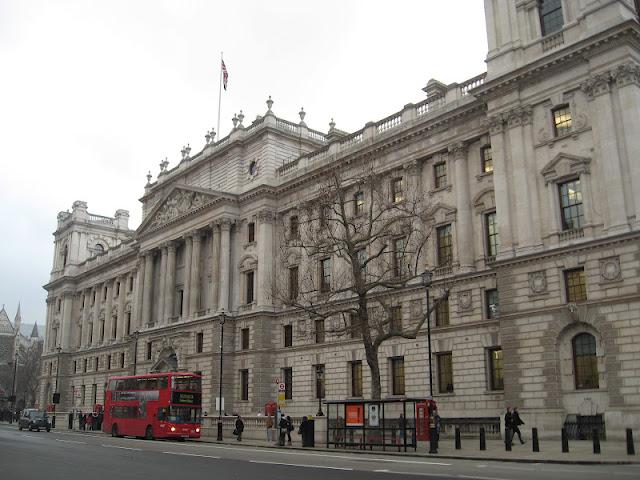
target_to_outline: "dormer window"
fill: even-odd
[[[563,17],[561,0],[539,0],[539,12],[541,27],[541,31],[543,36],[549,35],[562,29],[563,25]]]

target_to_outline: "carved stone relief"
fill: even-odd
[[[546,271],[537,271],[535,272],[530,272],[528,275],[528,281],[531,294],[539,294],[547,292],[547,288]]]
[[[458,306],[460,311],[464,311],[472,309],[472,294],[471,290],[465,290],[467,291],[462,291],[458,293]]]
[[[621,274],[620,261],[618,256],[614,256],[616,257],[611,257],[600,260],[600,271],[602,280],[606,282],[619,280],[621,278]]]
[[[178,190],[171,194],[156,213],[153,219],[150,223],[150,227],[156,227],[167,223],[172,220],[189,212],[197,209],[204,205],[208,199],[203,193]]]

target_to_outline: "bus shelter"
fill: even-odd
[[[425,409],[418,407],[426,404],[426,398],[403,398],[401,399],[371,400],[355,400],[327,401],[327,424],[326,445],[336,448],[380,449],[385,450],[390,449],[405,450],[412,448],[417,451],[417,439],[420,435],[420,428],[423,422],[416,416]]]

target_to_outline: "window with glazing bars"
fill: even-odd
[[[498,226],[496,218],[496,212],[492,212],[485,215],[485,228],[486,232],[487,254],[488,257],[494,257],[498,254],[499,248],[499,239]]]
[[[438,189],[439,188],[443,188],[447,186],[447,176],[446,163],[442,162],[434,165],[434,188]]]
[[[331,258],[327,258],[320,261],[320,292],[323,293],[329,292],[331,289]]]
[[[285,399],[292,399],[292,382],[293,376],[292,367],[282,368],[282,378],[285,385]]]
[[[454,391],[452,367],[452,355],[449,351],[448,353],[442,353],[437,355],[438,381],[439,389],[440,393],[451,393]]]
[[[556,137],[565,135],[571,132],[572,126],[572,119],[571,112],[568,106],[567,105],[552,109],[554,132]]]
[[[243,328],[241,331],[241,346],[242,350],[248,350],[249,348],[250,333],[250,329],[247,327],[248,328]]]
[[[364,193],[360,191],[354,194],[354,214],[357,215],[363,214],[365,205],[364,194]]]
[[[291,215],[289,225],[290,223],[290,238],[295,239],[299,238],[299,223],[298,216],[292,216]]]
[[[583,268],[575,269],[564,271],[565,281],[567,302],[573,303],[587,300],[586,285],[585,274]]]
[[[390,314],[391,314],[390,323],[390,330],[393,332],[401,332],[403,327],[402,316],[402,306],[392,306]]]
[[[351,378],[351,396],[356,397],[361,397],[363,394],[362,383],[363,385],[362,370],[362,361],[359,360],[350,362]]]
[[[562,230],[570,230],[582,228],[584,218],[583,211],[583,204],[580,181],[579,179],[569,181],[559,184],[559,190]]]
[[[481,149],[481,168],[483,173],[489,173],[493,172],[493,164],[492,151],[491,146],[486,146]]]
[[[451,224],[450,224],[436,228],[437,240],[437,251],[438,265],[442,266],[450,265],[453,259],[452,246],[452,241]]]
[[[315,342],[318,343],[324,343],[325,341],[325,323],[324,319],[319,319],[314,321],[315,329]]]
[[[487,289],[485,291],[486,319],[492,319],[496,318],[497,313],[498,309],[498,289]]]
[[[503,362],[503,352],[501,347],[488,349],[489,360],[490,382],[490,390],[504,390]]]
[[[405,387],[404,364],[404,357],[395,357],[391,359],[392,379],[392,395],[405,395]]]
[[[401,203],[404,199],[404,186],[402,177],[398,177],[391,180],[392,201],[395,203]]]
[[[599,388],[599,379],[597,363],[596,348],[596,341],[593,335],[586,333],[581,333],[573,338],[572,344],[573,350],[575,385],[576,389],[594,389]]]
[[[561,0],[539,0],[539,12],[541,27],[541,31],[543,36],[550,34],[562,29],[563,25],[563,17]]]
[[[405,264],[405,252],[406,244],[405,246],[406,238],[404,237],[394,239],[393,244],[393,261],[393,273],[394,277],[400,277],[406,274],[407,268]]]
[[[435,325],[440,327],[441,326],[448,326],[450,321],[449,316],[449,303],[448,298],[443,298],[438,304],[435,311]]]

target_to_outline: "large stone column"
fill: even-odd
[[[106,282],[106,295],[105,318],[105,330],[104,339],[105,343],[110,341],[114,338],[113,331],[113,326],[114,318],[112,317],[113,305],[113,292],[115,285],[115,279],[111,279]]]
[[[618,89],[619,101],[621,108],[622,123],[624,127],[624,139],[629,165],[633,199],[633,208],[635,212],[635,225],[640,227],[640,108],[640,65],[633,61],[617,67],[613,73]]]
[[[142,318],[142,327],[148,327],[151,323],[152,302],[153,280],[153,253],[150,251],[145,253],[144,258],[145,258],[144,271],[143,299]]]
[[[93,319],[92,340],[91,345],[94,347],[99,345],[100,327],[100,322],[99,318],[101,301],[101,291],[100,284],[95,285],[92,293],[92,299],[95,298],[93,306]]]
[[[607,202],[607,214],[604,228],[611,234],[629,231],[624,193],[622,186],[622,177],[621,162],[615,128],[616,123],[614,118],[610,84],[612,75],[608,72],[604,72],[593,76],[581,85],[589,100],[593,127],[594,143],[602,165],[601,171],[602,175],[601,179]]]
[[[162,325],[166,324],[166,316],[164,311],[165,305],[166,280],[167,260],[167,255],[168,255],[166,246],[162,246],[160,249],[161,256],[160,263],[160,275],[158,288],[157,309],[157,324]]]
[[[462,141],[453,145],[449,146],[449,152],[454,161],[455,179],[454,190],[455,188],[457,213],[456,220],[456,238],[458,250],[458,257],[461,272],[468,272],[475,269],[474,260],[474,251],[473,226],[471,212],[471,206],[468,176],[467,153],[467,147]]]
[[[212,290],[211,295],[211,312],[216,312],[218,309],[219,287],[219,282],[220,274],[219,270],[220,266],[220,231],[218,225],[211,223],[212,233],[212,250],[211,273],[211,286]]]
[[[176,244],[170,241],[167,245],[167,261],[166,272],[165,293],[164,297],[165,301],[165,306],[164,310],[166,323],[170,323],[172,318],[175,315],[174,310],[175,286],[176,264]]]
[[[85,348],[88,344],[89,335],[88,320],[90,311],[91,291],[90,289],[84,289],[82,293],[83,297],[83,302],[84,306],[82,312],[82,337],[80,340],[80,346]]]
[[[70,293],[66,293],[63,297],[63,304],[62,306],[63,310],[62,314],[61,331],[61,346],[65,351],[69,349],[71,336],[71,318],[73,301],[73,297]]]
[[[274,214],[270,211],[265,210],[258,213],[259,231],[257,246],[258,260],[257,285],[257,304],[258,308],[268,308],[272,307],[273,301],[273,290],[272,265],[274,257],[273,246],[273,230]]]
[[[145,259],[143,255],[139,255],[138,258],[138,268],[136,277],[135,294],[135,306],[134,323],[135,327],[132,329],[135,331],[141,329],[143,325],[143,304],[144,290],[145,268]]]
[[[183,276],[184,280],[183,307],[182,317],[185,318],[190,315],[190,301],[191,283],[192,239],[190,235],[186,235],[184,238],[185,243],[184,266]]]
[[[491,143],[494,165],[493,177],[496,208],[496,213],[500,228],[500,249],[497,258],[510,258],[514,255],[512,214],[509,187],[510,182],[508,176],[509,170],[507,167],[509,160],[505,146],[504,119],[502,115],[496,115],[489,118],[489,123],[491,138]]]
[[[128,275],[123,275],[119,277],[120,286],[118,298],[118,307],[117,311],[118,317],[118,324],[116,334],[116,340],[121,342],[124,337],[126,330],[126,316],[124,311],[125,305],[127,286]]]
[[[200,292],[200,262],[201,240],[201,233],[197,231],[192,234],[192,250],[191,273],[189,299],[189,308],[190,316],[197,316],[198,310],[198,300]]]
[[[220,272],[219,305],[219,310],[229,311],[230,276],[231,254],[231,239],[230,241],[232,223],[231,219],[223,218],[220,222],[221,239],[220,240]]]

